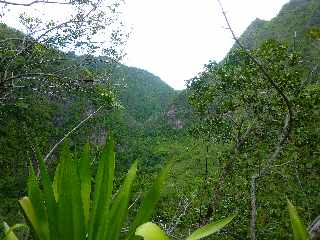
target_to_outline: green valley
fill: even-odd
[[[240,46],[236,42],[222,62],[209,61],[204,67],[203,71],[186,82],[186,90],[175,90],[160,78],[146,70],[128,66],[119,61],[116,48],[111,47],[105,56],[96,52],[96,42],[83,36],[90,36],[102,29],[102,15],[97,12],[99,1],[70,1],[79,11],[74,25],[48,25],[44,35],[29,35],[0,22],[0,224],[5,221],[10,227],[20,222],[29,226],[13,230],[20,239],[138,239],[134,233],[148,240],[173,239],[184,239],[197,229],[199,236],[190,239],[281,239],[320,239],[320,69],[319,65],[320,43],[320,2],[316,0],[292,0],[285,4],[277,16],[269,21],[256,19],[239,38]],[[46,224],[35,224],[21,201],[28,195],[34,207],[35,215]],[[146,234],[142,224],[151,221],[157,224],[164,232],[162,236],[156,226],[147,226],[159,235]],[[85,55],[71,50],[70,44],[91,49]],[[18,239],[5,228],[0,233],[0,239]],[[25,18],[27,26],[37,26],[37,20]],[[118,36],[110,35],[116,46],[123,44]],[[62,210],[68,211],[68,217],[58,219]],[[49,222],[53,214],[61,223]],[[84,195],[81,183],[91,190]],[[88,12],[88,20],[84,12],[93,6],[93,10]],[[68,232],[68,226],[74,226],[73,232]],[[82,227],[78,237],[77,224]],[[107,230],[98,224],[98,220],[102,222]],[[60,234],[55,236],[54,226]],[[105,212],[111,219],[103,218]],[[64,206],[58,207],[60,199]]]

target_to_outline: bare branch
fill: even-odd
[[[90,114],[83,120],[73,128],[67,133],[65,134],[63,138],[58,141],[47,154],[44,159],[45,163],[48,159],[60,144],[64,142],[66,138],[67,138],[74,132],[78,129],[85,123],[92,118],[99,112],[103,109],[103,106],[100,106],[96,111]]]
[[[256,239],[256,215],[257,217],[256,210],[256,181],[257,177],[255,174],[251,179],[251,214],[250,229],[251,239]]]
[[[256,58],[252,56],[249,52],[242,44],[236,36],[231,26],[225,11],[224,10],[223,6],[220,0],[217,0],[221,8],[223,15],[228,26],[228,28],[231,33],[233,37],[233,38],[239,46],[253,62],[257,65],[264,77],[274,88],[283,99],[287,106],[288,110],[290,112],[290,116],[291,118],[293,114],[292,111],[291,103],[288,98],[281,89],[272,78],[269,74],[265,68]]]
[[[5,79],[3,80],[6,82],[12,81],[16,79],[30,77],[37,77],[35,76],[44,77],[54,77],[58,75],[47,73],[24,73],[26,74],[15,75]]]
[[[293,112],[292,105],[289,99],[282,90],[276,83],[269,74],[265,67],[245,48],[236,36],[232,28],[222,4],[220,0],[217,0],[220,6],[229,30],[231,33],[234,39],[239,46],[245,53],[257,66],[261,72],[264,78],[276,91],[280,95],[282,99],[285,103],[287,107],[287,114],[282,134],[276,147],[274,151],[269,158],[267,162],[267,166],[260,173],[260,171],[256,174],[252,176],[251,181],[251,227],[250,225],[251,239],[256,240],[256,195],[256,183],[257,179],[265,175],[272,166],[274,161],[279,157],[281,151],[284,144],[288,139],[290,135],[292,130],[293,120]]]
[[[67,5],[72,3],[71,1],[67,2],[52,1],[46,0],[36,0],[29,3],[20,3],[12,2],[1,0],[0,1],[0,5],[2,2],[2,4],[18,6],[23,6],[27,7],[31,6],[35,4],[43,3],[48,4],[58,4]]]
[[[312,223],[309,227],[309,232],[310,238],[311,240],[315,240],[320,238],[320,214]]]
[[[10,41],[24,41],[24,39],[22,38],[5,38],[7,39],[0,40],[0,43],[6,43]]]
[[[141,197],[141,193],[139,193],[135,200],[133,202],[128,208],[129,211],[137,202],[140,198]]]
[[[181,221],[181,219],[186,213],[195,196],[195,195],[193,192],[191,195],[192,197],[190,201],[188,198],[181,199],[179,205],[179,206],[176,212],[174,217],[173,217],[171,222],[166,230],[167,234],[171,236]]]

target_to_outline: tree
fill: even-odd
[[[71,13],[70,18],[63,17],[59,20],[55,19],[45,19],[35,16],[31,17],[24,13],[20,15],[20,22],[24,29],[24,33],[15,31],[2,24],[0,29],[1,33],[0,46],[1,65],[0,74],[0,103],[5,104],[5,102],[14,102],[21,89],[26,89],[54,93],[62,89],[68,90],[73,89],[79,89],[84,82],[85,88],[88,88],[88,83],[106,81],[108,80],[108,74],[99,77],[90,73],[91,67],[97,61],[103,62],[108,66],[121,58],[123,45],[127,36],[123,31],[117,10],[121,1],[115,0],[107,4],[101,0],[73,0],[71,1],[21,1],[17,2],[9,1],[0,1],[6,11],[10,7],[23,6],[31,10],[37,6],[44,8],[49,5],[58,5],[67,11]],[[85,56],[80,58],[73,54],[66,55],[61,50],[72,51]],[[91,57],[95,54],[103,55],[105,57],[98,59]],[[3,22],[6,16],[4,13]],[[105,39],[107,35],[109,39]]]
[[[0,217],[8,216],[9,221],[17,217],[18,210],[15,202],[11,202],[10,198],[16,198],[25,190],[26,168],[25,162],[36,160],[36,149],[52,157],[48,160],[56,159],[51,153],[63,137],[68,135],[75,144],[81,144],[93,135],[99,135],[97,125],[105,127],[103,113],[107,113],[106,109],[112,108],[116,102],[111,82],[113,68],[121,56],[125,37],[122,32],[122,28],[117,10],[121,1],[115,0],[106,5],[105,1],[93,0],[58,1],[24,1],[0,1],[0,7],[5,15],[1,16],[0,31],[0,144],[0,162],[3,179],[0,183],[0,194],[3,201],[0,208]],[[57,6],[71,14],[67,17],[60,19],[51,19],[42,16],[22,14],[20,18],[22,32],[11,28],[4,24],[11,8],[25,9],[29,14],[34,9],[50,8]],[[83,126],[82,121],[86,119],[90,120],[91,126]],[[76,135],[70,136],[81,124],[82,129]],[[92,119],[93,115],[99,111],[100,115]],[[48,165],[54,166],[54,161],[48,161]],[[101,38],[102,33],[106,33],[105,37]]]
[[[268,188],[274,184],[289,194],[296,188],[301,190],[295,180],[298,176],[303,174],[303,165],[305,161],[313,162],[313,157],[306,159],[302,152],[317,151],[310,143],[316,143],[314,136],[308,129],[315,129],[313,123],[318,116],[315,111],[308,108],[316,108],[314,93],[318,87],[314,79],[315,75],[309,73],[309,69],[301,56],[291,50],[284,44],[270,39],[259,48],[248,52],[252,57],[248,57],[248,53],[241,49],[231,52],[221,64],[213,63],[206,65],[204,72],[190,81],[188,87],[191,93],[189,101],[202,119],[196,130],[202,132],[204,137],[210,142],[221,142],[233,146],[220,166],[220,178],[216,180],[211,191],[211,202],[208,207],[208,212],[219,214],[222,200],[225,206],[228,196],[244,191],[241,197],[249,202],[253,199],[253,210],[256,214],[256,189],[254,189],[253,196],[243,187],[250,184],[252,175],[256,181],[259,177],[259,194],[261,198],[270,194]],[[288,109],[283,99],[275,88],[265,78],[259,67],[252,58],[264,66],[268,74],[290,101],[294,114],[295,124],[288,129]],[[275,166],[282,166],[282,170],[293,180],[285,185],[278,180],[275,173]],[[301,146],[302,139],[309,139],[308,150]],[[290,140],[288,141],[287,135],[288,131],[292,133]],[[245,211],[247,207],[243,206],[244,216],[250,213]],[[267,186],[267,189],[262,189],[261,185]],[[242,186],[238,184],[245,179]],[[268,177],[268,182],[262,180]],[[232,205],[229,199],[228,204]],[[307,94],[310,98],[306,99]]]

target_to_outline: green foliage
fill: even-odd
[[[294,239],[297,240],[308,240],[309,238],[308,233],[306,228],[303,224],[298,214],[296,209],[290,201],[291,200],[287,200],[288,207],[291,223],[293,231]]]
[[[0,239],[3,240],[18,240],[18,239],[13,232],[13,230],[20,228],[26,227],[26,225],[22,224],[15,224],[15,225],[11,227],[10,228],[6,222],[3,222],[4,233],[4,237]]]
[[[118,65],[115,69],[112,75],[114,83],[119,87],[119,98],[122,104],[126,110],[136,121],[141,122],[145,122],[151,118],[155,114],[160,112],[169,105],[173,99],[176,95],[175,91],[158,77],[144,70],[136,68],[124,66],[125,65]]]
[[[214,233],[218,231],[228,224],[236,216],[234,215],[220,221],[206,225],[198,229],[194,232],[188,237],[187,236],[186,240],[197,240],[209,236]],[[169,238],[156,224],[149,222],[138,227],[136,231],[136,235],[143,237],[146,240],[169,240]]]
[[[80,146],[89,141],[94,146],[91,150],[93,158],[92,170],[88,172],[88,161],[86,152],[76,164],[71,161],[67,163],[76,167],[83,177],[75,181],[75,189],[81,189],[80,193],[70,191],[71,197],[77,196],[77,203],[83,206],[80,225],[89,226],[92,204],[90,197],[98,185],[91,185],[91,175],[99,168],[97,159],[109,128],[114,130],[118,160],[115,164],[116,173],[113,185],[114,189],[128,188],[129,184],[121,184],[126,177],[125,169],[138,159],[142,172],[130,189],[138,199],[138,188],[148,188],[165,159],[175,161],[164,189],[164,199],[157,205],[153,218],[163,229],[177,222],[173,235],[186,237],[191,226],[202,223],[210,209],[215,191],[226,165],[231,162],[231,169],[226,177],[220,193],[221,198],[209,222],[224,218],[237,209],[242,213],[229,226],[210,238],[215,239],[247,239],[250,214],[250,176],[265,166],[270,153],[276,145],[283,126],[286,110],[283,103],[271,86],[265,82],[259,70],[243,51],[234,49],[222,63],[209,63],[203,72],[191,81],[188,91],[175,92],[158,78],[145,71],[111,63],[106,57],[76,56],[74,52],[64,53],[50,48],[27,37],[26,42],[31,47],[15,58],[23,34],[0,24],[0,54],[6,63],[0,66],[0,77],[4,77],[5,67],[10,67],[6,77],[19,76],[16,86],[24,86],[15,88],[5,105],[0,107],[0,170],[1,174],[0,185],[0,218],[7,219],[10,225],[21,217],[15,203],[18,197],[25,195],[25,179],[28,171],[26,166],[29,161],[35,162],[35,147],[45,152],[79,121],[92,112],[101,104],[120,107],[118,111],[105,111],[74,135],[71,140],[71,147],[74,154],[71,159],[78,159],[81,151]],[[298,0],[289,2],[275,19],[268,21],[256,20],[240,39],[250,51],[263,65],[292,102],[295,122],[291,138],[268,175],[257,186],[257,226],[260,239],[287,239],[292,238],[288,216],[284,212],[286,195],[297,203],[305,214],[301,215],[301,221],[310,222],[319,211],[320,153],[319,145],[320,139],[319,125],[320,117],[318,58],[319,1]],[[41,187],[29,187],[38,210],[28,213],[40,219],[47,219],[46,212],[41,200],[46,196],[46,203],[52,199],[52,193]],[[126,197],[118,196],[113,213],[110,206],[108,215],[120,212],[112,234],[116,232],[125,214]],[[48,43],[56,46],[71,43],[64,33]],[[61,197],[58,193],[61,184],[56,176],[53,183],[53,194],[56,202]],[[39,234],[47,236],[50,224],[39,226]],[[54,75],[33,77],[20,75],[35,73],[55,73]],[[133,208],[126,221],[133,223],[137,210]],[[49,162],[49,173],[55,166],[55,154]],[[234,148],[241,139],[245,140],[235,154]],[[264,44],[264,40],[271,39],[286,40],[288,44],[271,40]],[[57,176],[66,171],[57,166]],[[196,112],[196,116],[187,101],[188,97]],[[295,30],[297,35],[293,52],[293,38]],[[69,204],[65,198],[70,196],[62,196],[65,207]],[[30,178],[27,186],[39,180]],[[114,101],[119,94],[121,103]],[[130,234],[133,235],[135,230],[131,225]],[[183,212],[183,206],[187,203],[188,208]],[[65,179],[65,186],[72,184]],[[68,211],[76,211],[71,206]],[[27,205],[29,200],[22,199]],[[70,222],[74,219],[65,219]]]
[[[137,165],[137,161],[132,165],[128,172],[125,180],[117,193],[112,197],[114,177],[115,158],[113,141],[110,138],[102,153],[97,172],[92,203],[90,201],[91,188],[89,154],[89,146],[85,145],[81,159],[78,163],[69,151],[67,145],[65,145],[60,157],[60,162],[56,170],[53,183],[51,181],[48,175],[45,167],[43,161],[39,162],[40,166],[41,186],[43,187],[42,191],[31,163],[28,184],[28,197],[24,197],[19,201],[28,222],[36,239],[59,239],[63,238],[74,239],[113,239],[118,239],[122,236],[121,232],[126,219],[131,188],[136,175]],[[151,217],[155,204],[159,199],[162,186],[171,165],[167,165],[162,171],[145,197],[126,235],[126,239],[133,239],[134,235],[142,236],[146,239],[168,239],[157,225],[151,223],[141,224]],[[209,235],[219,230],[229,223],[234,217],[234,216],[225,219],[215,223],[209,224],[197,230],[186,239],[199,239]],[[6,228],[5,233],[8,240],[17,239],[12,231],[17,228],[24,225],[16,225],[9,229],[5,224]]]
[[[131,188],[136,175],[137,167],[137,162],[133,163],[122,185],[113,197],[113,189],[115,162],[115,157],[113,140],[110,137],[102,152],[95,181],[93,198],[92,202],[90,201],[91,187],[91,181],[89,155],[88,145],[85,146],[80,163],[78,162],[70,152],[66,144],[60,156],[60,162],[56,170],[53,183],[52,183],[42,160],[40,161],[41,189],[32,166],[30,166],[30,174],[28,182],[28,197],[24,197],[19,201],[28,222],[36,239],[109,239],[118,239],[122,236],[121,231],[126,221]],[[159,176],[145,197],[138,212],[131,225],[126,239],[132,239],[135,231],[136,227],[145,222],[150,218],[156,202],[159,200],[161,188],[168,170],[167,166]]]
[[[71,129],[78,123],[102,105],[104,109],[79,132],[71,136],[72,147],[79,153],[78,147],[89,141],[97,146],[92,150],[98,153],[105,140],[105,133],[110,129],[114,129],[118,144],[119,152],[118,158],[119,162],[118,166],[124,169],[131,163],[132,159],[138,159],[142,149],[135,146],[136,141],[143,134],[143,123],[137,120],[144,121],[159,111],[165,105],[169,103],[171,96],[175,94],[174,90],[152,74],[145,71],[116,64],[107,57],[94,57],[90,55],[79,56],[69,53],[64,53],[27,37],[25,42],[31,46],[19,56],[19,62],[15,61],[11,62],[11,58],[19,51],[20,41],[15,39],[22,39],[27,36],[1,23],[0,28],[0,56],[4,63],[0,67],[0,76],[3,76],[7,67],[7,77],[18,77],[15,81],[17,87],[9,91],[7,87],[0,84],[0,94],[7,95],[6,99],[0,97],[0,158],[0,170],[3,177],[0,181],[0,196],[4,199],[0,207],[0,218],[6,218],[10,224],[23,217],[18,213],[18,207],[13,200],[25,194],[25,179],[28,174],[26,163],[35,159],[34,149],[38,148],[42,152],[48,152],[53,144],[58,141]],[[131,94],[136,94],[136,100],[132,99]],[[120,103],[118,94],[121,95],[122,102]],[[50,164],[49,170],[55,167]],[[128,88],[123,87],[128,83]],[[154,90],[152,86],[158,86]]]
[[[142,225],[137,228],[135,234],[136,236],[140,236],[144,238],[144,240],[169,240],[168,236],[164,233],[159,226],[151,222],[149,222]]]
[[[311,27],[308,31],[307,33],[307,37],[308,35],[311,39],[318,40],[320,39],[320,31],[319,27]]]
[[[220,64],[214,63],[207,65],[205,71],[191,81],[190,80],[189,86],[192,91],[190,98],[190,103],[203,119],[203,124],[197,129],[208,135],[208,130],[215,139],[227,142],[231,140],[236,141],[234,138],[241,127],[240,131],[245,131],[251,124],[262,126],[266,123],[270,128],[275,127],[274,131],[282,125],[283,115],[287,112],[283,103],[272,86],[264,80],[259,68],[253,61],[249,59],[243,51],[239,50],[228,56],[225,62]],[[277,84],[286,94],[289,98],[293,98],[296,92],[301,85],[303,72],[301,66],[299,66],[300,56],[295,53],[290,53],[287,47],[283,44],[270,40],[265,43],[259,48],[251,52],[252,55],[265,65],[265,67],[271,76],[276,80]],[[263,135],[266,130],[260,129]],[[242,123],[238,127],[234,125]]]
[[[317,77],[311,74],[306,60],[286,45],[270,39],[256,49],[250,51],[251,55],[260,62],[268,73],[292,104],[295,121],[292,132],[292,137],[282,150],[276,163],[270,163],[270,157],[274,151],[283,133],[283,126],[286,118],[287,110],[282,99],[272,86],[266,81],[259,68],[242,50],[233,50],[222,63],[211,63],[206,66],[205,71],[189,82],[190,96],[189,101],[201,119],[195,124],[194,135],[205,141],[210,145],[218,143],[231,146],[224,154],[223,164],[214,163],[221,171],[215,181],[224,178],[223,197],[219,200],[210,197],[204,212],[209,212],[212,201],[217,205],[216,214],[223,215],[235,207],[234,201],[241,198],[243,202],[239,206],[242,212],[242,221],[232,230],[245,238],[247,232],[248,220],[251,214],[247,207],[250,201],[250,176],[260,171],[271,168],[263,178],[259,180],[259,206],[257,223],[260,234],[267,238],[289,238],[289,233],[285,218],[281,212],[281,207],[276,203],[284,201],[283,193],[293,197],[299,191],[299,203],[309,210],[309,214],[319,209],[319,204],[313,205],[314,200],[318,194],[314,190],[318,184],[317,169],[310,166],[316,165],[319,159],[318,150],[318,138],[312,133],[318,129],[314,124],[315,119],[319,119],[317,99],[313,93],[318,91]],[[303,182],[308,186],[308,190],[302,190],[300,176],[304,176]],[[211,190],[208,196],[215,195],[217,190]],[[278,229],[271,233],[267,229]],[[305,143],[303,147],[301,142]]]
[[[272,39],[280,41],[285,41],[289,43],[291,49],[294,47],[300,51],[303,52],[304,56],[318,63],[317,52],[314,43],[314,38],[310,38],[310,36],[316,37],[316,29],[320,27],[319,14],[320,3],[316,0],[302,0],[296,1],[292,0],[285,4],[282,8],[277,16],[269,21],[265,21],[258,19],[252,23],[242,35],[241,34],[240,40],[247,48],[254,49],[258,47],[267,40]],[[234,45],[233,50],[239,46]]]

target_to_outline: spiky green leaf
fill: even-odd
[[[60,167],[60,163],[59,163],[56,168],[54,178],[52,188],[53,186],[54,196],[57,203],[59,201],[59,197],[60,183],[61,176],[59,175],[61,174]]]
[[[58,231],[58,222],[59,220],[57,214],[57,204],[55,199],[53,190],[52,186],[52,182],[47,171],[43,158],[38,154],[39,163],[40,171],[41,182],[42,184],[44,194],[44,198],[46,206],[49,228],[49,232],[50,240],[54,240],[59,239],[59,236],[57,235]]]
[[[84,239],[85,237],[84,216],[81,197],[80,182],[79,175],[77,169],[77,163],[73,158],[69,150],[68,145],[65,145],[61,154],[60,173],[59,186],[60,184],[59,194],[58,211],[59,227],[59,231],[61,238],[66,239],[75,240]]]
[[[40,238],[41,234],[41,231],[42,227],[41,223],[37,217],[36,210],[33,206],[29,197],[23,197],[23,198],[19,200],[19,203],[29,224],[30,225],[37,236],[37,238]]]
[[[292,227],[293,231],[294,239],[297,240],[308,240],[309,238],[308,233],[306,228],[299,217],[296,209],[292,203],[287,199],[289,213]]]
[[[49,240],[49,230],[47,214],[42,195],[32,164],[33,163],[30,163],[29,170],[29,176],[27,185],[28,187],[28,195],[32,205],[35,210],[36,208],[35,215],[35,219],[32,221],[36,224],[35,225],[31,225],[34,231],[38,236],[38,238],[45,240]],[[31,223],[30,219],[28,223]]]
[[[131,167],[123,184],[113,202],[110,213],[110,219],[113,220],[109,222],[108,227],[108,236],[115,240],[119,239],[121,230],[122,227],[127,215],[128,209],[129,198],[132,184],[136,176],[137,166],[137,162],[135,162]]]
[[[13,231],[16,229],[26,227],[28,227],[24,224],[15,224],[14,226],[10,227],[9,226],[6,222],[3,222],[4,232],[4,237],[0,240],[18,240],[18,239],[14,233]]]
[[[85,222],[85,229],[88,230],[89,216],[90,204],[91,184],[91,173],[90,169],[89,152],[90,151],[89,144],[86,144],[84,147],[80,162],[79,163],[79,172],[81,184],[81,196],[84,214]]]
[[[112,195],[114,174],[115,166],[115,161],[114,144],[111,135],[109,135],[106,146],[104,147],[101,158],[99,162],[98,169],[95,182],[96,183],[93,202],[93,205],[90,218],[89,233],[89,240],[102,239],[106,234],[107,228],[107,224],[109,221],[109,209]]]
[[[201,228],[198,229],[191,234],[187,239],[188,240],[197,240],[208,236],[218,231],[224,227],[229,223],[232,221],[235,216],[236,215],[233,215],[231,216],[216,222],[206,225]]]

